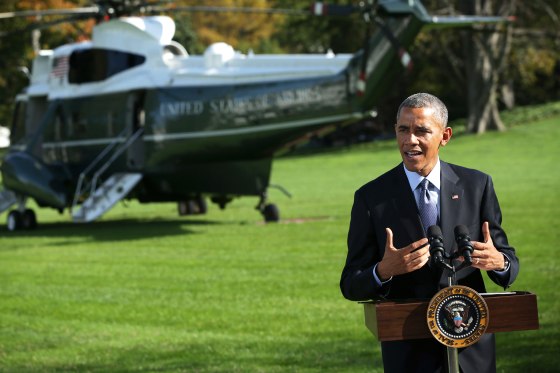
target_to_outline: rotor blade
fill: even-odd
[[[91,7],[62,9],[31,10],[18,11],[10,12],[6,12],[0,13],[0,19],[4,19],[20,17],[39,16],[64,15],[74,15],[78,14],[91,15],[95,15],[99,13],[99,7],[95,6]]]
[[[251,7],[237,7],[215,6],[178,6],[176,7],[152,7],[148,8],[148,11],[157,12],[200,12],[217,13],[222,12],[245,13],[277,14],[289,14],[296,15],[300,14],[302,15],[309,14],[309,11],[298,9],[265,8]]]
[[[146,8],[146,11],[151,12],[197,12],[218,13],[222,12],[243,13],[277,14],[296,15],[338,16],[346,16],[361,10],[362,8],[354,6],[339,5],[333,4],[327,4],[320,2],[315,2],[310,7],[299,9],[271,8],[246,7],[224,6],[187,6],[165,7],[151,6]]]
[[[27,25],[26,27],[3,32],[0,32],[0,37],[2,37],[13,34],[22,33],[33,30],[45,29],[62,23],[70,22],[74,21],[87,20],[91,16],[88,14],[77,14],[79,15],[74,15],[70,17],[61,18],[56,20],[35,22]]]
[[[438,28],[461,27],[469,26],[477,24],[491,24],[506,23],[514,21],[514,17],[486,16],[432,16],[429,20],[425,27],[431,29]]]
[[[120,12],[126,10],[126,13],[137,11],[144,13],[173,12],[202,12],[215,13],[222,12],[245,13],[275,14],[298,15],[337,16],[345,16],[360,11],[360,7],[315,2],[309,8],[301,9],[267,8],[226,6],[177,6],[173,7],[156,5],[162,1],[156,1],[152,2],[139,2],[127,8],[123,6],[123,9],[116,7],[115,11]],[[104,10],[97,6],[79,8],[63,9],[27,10],[0,13],[0,20],[4,19],[20,17],[41,16],[68,15],[84,14],[85,15],[98,15]]]
[[[360,7],[348,5],[331,4],[319,2],[315,2],[310,9],[313,15],[322,16],[347,16],[362,11],[365,7]]]

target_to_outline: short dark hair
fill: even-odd
[[[428,93],[417,93],[410,96],[403,101],[399,107],[397,114],[397,122],[398,122],[402,108],[424,108],[429,107],[435,109],[434,117],[441,123],[444,129],[447,125],[448,119],[448,111],[446,106],[440,99],[435,96]]]

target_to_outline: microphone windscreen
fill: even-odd
[[[462,236],[469,236],[469,232],[467,227],[463,225],[459,225],[454,228],[454,233],[456,238]]]
[[[442,237],[443,235],[441,229],[438,225],[433,225],[429,227],[427,233],[428,237]]]

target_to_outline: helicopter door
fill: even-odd
[[[67,124],[67,118],[64,111],[62,106],[57,106],[54,119],[54,126],[53,149],[54,161],[68,163],[68,156],[66,147],[65,142],[69,135],[69,127]]]
[[[10,136],[10,142],[13,146],[18,143],[25,138],[25,126],[27,103],[27,97],[23,99],[16,98],[16,104],[13,116],[12,121]]]
[[[129,136],[134,135],[139,129],[144,129],[145,123],[145,111],[144,104],[145,92],[141,91],[136,92],[132,92],[127,101],[127,125],[129,128]],[[127,153],[127,166],[132,169],[138,169],[143,167],[144,163],[144,145],[143,136],[139,136],[130,146]]]
[[[35,133],[42,121],[47,111],[48,107],[48,102],[46,96],[41,96],[37,97],[32,97],[28,98],[26,110],[25,121],[25,132],[26,136],[30,136]],[[37,156],[41,154],[42,148],[42,136],[40,136],[35,144],[35,146],[32,150],[32,153]]]

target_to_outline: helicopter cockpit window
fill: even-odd
[[[74,51],[70,57],[69,82],[77,84],[100,81],[104,80],[116,74],[131,68],[142,64],[145,60],[144,56],[131,53],[104,49],[94,49],[89,49]]]

